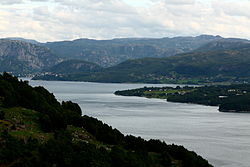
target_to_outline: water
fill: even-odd
[[[170,144],[174,143],[185,147],[190,150],[194,151],[205,158],[216,167],[250,167],[250,114],[224,113],[218,112],[218,107],[212,107],[192,104],[170,103],[160,99],[151,99],[136,97],[128,97],[116,96],[112,93],[117,90],[121,90],[141,87],[145,86],[153,86],[146,84],[109,84],[95,83],[73,82],[45,81],[30,81],[30,84],[34,86],[42,85],[54,94],[58,100],[70,100],[77,103],[81,106],[84,114],[95,117],[112,126],[118,129],[125,134],[131,134],[136,136],[140,136],[146,139],[154,138],[163,140]],[[152,85],[155,86],[167,86],[165,85]]]

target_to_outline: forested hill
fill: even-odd
[[[59,77],[49,76],[47,78],[39,77],[37,78],[41,79],[64,80],[94,81],[92,82],[133,82],[156,83],[181,83],[196,84],[203,83],[226,82],[236,83],[239,82],[250,82],[250,43],[246,41],[241,42],[232,40],[226,41],[219,41],[210,43],[204,48],[200,48],[193,52],[178,55],[166,58],[148,58],[132,60],[129,60],[112,67],[104,69],[102,72],[98,72],[87,74],[70,74]],[[209,47],[209,51],[205,49]]]
[[[118,167],[116,166],[126,167],[207,167],[211,166],[207,161],[193,152],[187,150],[181,146],[169,145],[158,140],[151,140],[147,141],[139,137],[129,136],[125,136],[118,131],[96,119],[86,116],[82,116],[81,108],[76,104],[72,102],[65,102],[59,103],[52,94],[42,87],[31,88],[26,81],[18,81],[18,79],[4,72],[0,77],[0,166],[5,167],[27,167],[32,166],[36,167],[53,166],[78,167],[82,166],[95,167]]]
[[[94,72],[101,71],[103,68],[100,66],[94,63],[88,62],[81,60],[66,60],[48,69],[44,70],[45,71],[52,73],[59,74],[79,73],[82,72]]]

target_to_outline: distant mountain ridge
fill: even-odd
[[[149,82],[153,79],[159,81],[159,72],[166,76],[162,78],[175,78],[183,75],[181,71],[185,71],[190,70],[189,67],[181,67],[177,66],[175,58],[166,59],[164,58],[179,56],[183,54],[190,55],[205,54],[217,55],[219,51],[227,54],[230,52],[236,54],[248,48],[249,41],[244,39],[228,38],[224,38],[220,36],[202,35],[195,37],[154,38],[126,38],[107,40],[79,39],[71,41],[66,41],[42,43],[33,40],[20,38],[14,38],[0,39],[0,72],[6,71],[22,75],[46,72],[65,74],[71,74],[85,72],[84,76],[88,75],[87,73],[92,76],[91,80],[98,80],[100,71],[95,69],[98,65],[107,68],[100,70],[110,75],[110,81],[113,81],[112,76],[122,71],[120,69],[129,67],[127,71],[137,71],[131,73],[128,82],[134,82],[133,78],[142,70],[146,73],[134,80],[138,81],[139,81],[143,78],[151,78]],[[151,59],[154,62],[158,62],[162,61],[168,65],[166,67],[155,63],[160,67],[155,67],[154,63],[150,63]],[[146,61],[150,68],[137,67],[137,62],[145,63]],[[188,64],[193,60],[189,59],[184,56],[183,58],[184,63]],[[170,69],[168,62],[173,60],[172,65],[177,69]],[[167,70],[172,70],[171,74],[160,72],[158,71],[165,71]],[[198,68],[193,68],[193,70],[197,70],[200,72]],[[194,56],[190,56],[195,59],[199,59]],[[126,75],[123,75],[125,83]],[[96,63],[94,65],[87,62]],[[94,69],[96,70],[91,70],[90,67]],[[199,60],[202,62],[205,60]]]
[[[12,40],[17,41],[21,41],[33,44],[37,44],[41,43],[37,41],[32,39],[28,39],[17,37],[9,37],[7,38],[3,38],[1,39]]]
[[[223,39],[223,38],[219,36],[202,35],[195,37],[185,37],[163,38],[126,38],[107,40],[80,39],[71,41],[51,42],[46,43],[41,45],[49,48],[55,54],[61,57],[68,59],[78,59],[96,63],[104,67],[109,67],[130,59],[134,59],[150,57],[157,58],[173,56],[182,53],[189,52],[198,48],[210,42],[218,40]]]
[[[203,52],[210,51],[229,50],[236,49],[241,49],[245,47],[249,47],[250,41],[245,39],[228,38],[222,38],[222,39],[210,42],[202,46],[195,50],[194,50],[195,52],[199,51]]]

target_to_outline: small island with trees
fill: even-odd
[[[186,86],[182,87],[178,86],[174,88],[172,87],[147,87],[135,89],[120,91],[115,92],[116,95],[129,96],[135,96],[151,98],[156,98],[167,99],[167,101],[171,102],[190,103],[206,105],[213,106],[219,106],[219,111],[224,112],[239,112],[250,113],[250,84],[236,84],[234,85],[222,85],[202,86],[196,87],[198,86]]]

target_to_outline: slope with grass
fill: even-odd
[[[102,67],[94,63],[89,62],[81,60],[66,60],[46,70],[45,71],[56,74],[67,74],[72,73],[89,72],[94,72],[101,71],[102,69]]]

